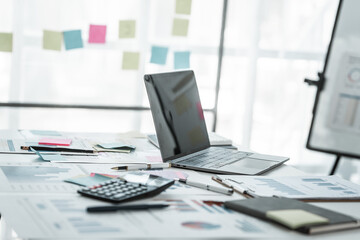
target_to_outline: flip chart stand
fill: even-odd
[[[318,72],[318,75],[319,79],[317,80],[313,80],[305,78],[304,81],[306,83],[310,86],[314,86],[317,87],[317,91],[316,94],[314,107],[312,112],[314,117],[314,115],[316,111],[316,107],[318,106],[318,102],[320,94],[320,93],[323,89],[325,81],[324,73]],[[336,154],[336,158],[334,163],[329,174],[330,175],[334,175],[341,159],[342,155],[338,154]],[[309,142],[307,144],[308,149],[309,148],[308,146]],[[311,128],[310,131],[311,133]]]

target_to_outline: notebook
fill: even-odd
[[[227,208],[265,220],[277,223],[293,230],[308,234],[313,234],[355,228],[359,228],[360,224],[359,220],[347,215],[322,208],[303,202],[297,200],[285,198],[261,197],[262,198],[257,198],[241,200],[227,201],[224,204]]]
[[[290,158],[267,155],[250,152],[244,152],[235,150],[216,147],[210,147],[210,143],[204,115],[193,70],[174,72],[144,75],[144,78],[151,109],[161,153],[164,162],[170,162],[172,167],[176,167],[203,171],[215,173],[230,174],[240,174],[253,175],[260,174],[282,164]]]

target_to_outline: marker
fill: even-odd
[[[168,204],[138,204],[136,205],[128,205],[118,206],[114,205],[106,206],[101,206],[87,207],[87,212],[91,213],[104,212],[122,211],[125,210],[143,210],[154,209],[165,208],[169,206]]]
[[[199,188],[206,190],[215,192],[220,193],[227,195],[232,195],[233,193],[233,189],[226,189],[214,186],[201,183],[187,180],[185,179],[179,179],[179,182],[186,184],[190,186],[196,187]]]
[[[171,164],[169,163],[154,163],[152,164],[141,164],[125,166],[112,167],[111,169],[116,170],[123,170],[127,171],[136,170],[161,170],[165,168],[170,168],[171,166]]]

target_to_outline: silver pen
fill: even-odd
[[[195,187],[210,191],[227,195],[232,195],[233,193],[233,189],[227,189],[210,185],[205,184],[197,182],[186,180],[188,179],[179,179],[179,182]]]

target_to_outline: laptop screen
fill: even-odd
[[[162,157],[164,161],[173,159],[210,147],[209,138],[207,132],[204,116],[193,71],[183,71],[179,72],[175,72],[144,75],[145,83],[158,140]]]

